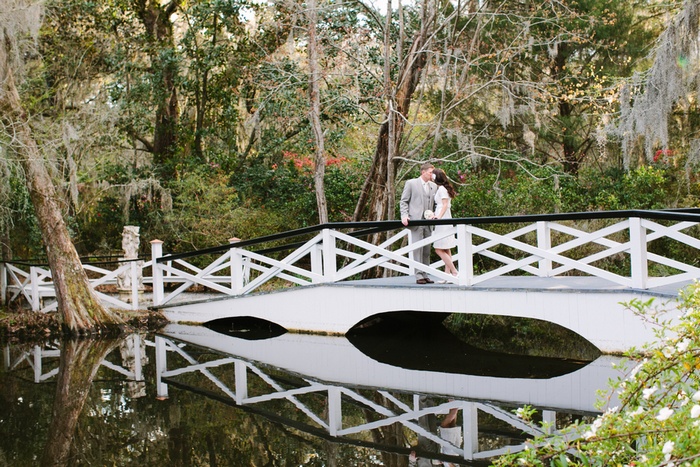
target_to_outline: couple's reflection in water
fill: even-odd
[[[191,465],[200,434],[207,424],[221,427],[204,435],[206,457],[220,465],[236,465],[264,457],[267,463],[289,456],[300,456],[294,461],[302,464],[315,456],[326,456],[326,465],[341,465],[349,459],[381,459],[382,465],[488,465],[488,455],[502,453],[504,445],[518,443],[539,431],[515,422],[505,442],[493,449],[480,448],[480,429],[476,412],[511,424],[512,410],[524,401],[545,407],[544,401],[528,401],[527,395],[508,398],[514,387],[532,387],[530,393],[555,392],[578,382],[562,383],[558,378],[582,369],[586,363],[549,359],[513,359],[509,356],[479,350],[460,341],[439,326],[427,325],[402,327],[384,323],[375,328],[363,327],[345,337],[292,334],[268,324],[241,321],[203,326],[168,325],[158,336],[130,336],[125,339],[62,341],[51,421],[41,459],[41,465],[87,465],[75,440],[83,441],[86,434],[77,427],[82,412],[98,413],[105,408],[84,406],[98,371],[119,375],[127,397],[117,405],[127,406],[132,415],[156,424],[178,412],[178,427],[150,426],[140,443],[160,442],[167,437],[168,449],[151,447],[152,452],[164,452],[171,465]],[[276,444],[276,439],[304,445],[304,457]],[[572,407],[574,413],[592,412],[590,401]],[[534,386],[539,381],[552,386],[543,391]],[[139,413],[147,405],[158,414]],[[150,401],[135,409],[134,400]],[[123,452],[107,458],[125,459]],[[271,435],[274,425],[283,435]],[[114,449],[135,450],[132,445]],[[552,402],[559,410],[566,404]]]
[[[408,467],[426,467],[438,464],[452,467],[459,464],[452,462],[436,460],[435,455],[439,453],[458,457],[462,442],[462,428],[457,425],[459,409],[453,406],[440,420],[433,412],[418,418],[418,424],[429,433],[435,433],[448,444],[439,445],[429,437],[419,433],[417,442],[411,447],[411,451],[408,457]],[[435,407],[435,399],[424,395],[419,398],[420,409]]]
[[[429,433],[437,433],[446,444],[439,445],[428,437],[418,434],[417,441],[411,450],[408,460],[409,467],[426,467],[438,464],[452,467],[458,465],[457,463],[436,460],[435,455],[439,452],[443,454],[455,456],[459,455],[459,450],[462,446],[463,436],[462,428],[457,425],[459,412],[459,408],[450,408],[448,413],[438,420],[437,416],[432,413],[423,416],[418,419],[418,424]],[[421,408],[431,407],[435,405],[434,399],[424,395],[419,398]]]

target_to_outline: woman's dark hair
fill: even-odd
[[[454,188],[451,184],[444,171],[436,168],[433,172],[435,176],[435,183],[440,186],[444,186],[446,189],[451,199],[456,198],[454,197],[458,194]]]

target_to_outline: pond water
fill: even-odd
[[[213,328],[170,324],[158,335],[133,334],[114,341],[46,342],[39,345],[7,344],[3,346],[3,370],[0,377],[0,465],[25,466],[45,464],[61,465],[218,466],[405,466],[416,456],[416,465],[489,465],[489,458],[523,448],[523,441],[544,430],[554,430],[576,419],[589,420],[598,413],[596,391],[607,387],[607,380],[620,376],[615,357],[603,356],[592,362],[512,356],[485,351],[454,341],[437,328],[420,338],[362,332],[346,337],[271,332],[262,334],[224,324]],[[537,409],[534,426],[521,421],[513,412],[526,403]]]

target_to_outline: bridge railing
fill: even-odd
[[[94,287],[116,284],[119,277],[129,277],[128,289],[116,294],[98,293],[108,305],[128,309],[167,305],[187,291],[206,292],[234,296],[280,288],[329,283],[372,277],[411,275],[421,269],[437,279],[464,286],[473,286],[493,278],[512,275],[526,275],[539,277],[594,276],[628,288],[643,289],[682,283],[700,277],[700,246],[700,209],[658,211],[617,211],[413,221],[411,225],[448,225],[450,229],[413,243],[410,232],[399,221],[330,223],[180,254],[164,254],[162,241],[152,240],[150,261],[127,261],[104,264],[85,264]],[[56,307],[51,271],[46,266],[17,262],[0,262],[0,286],[3,303],[23,296],[35,311],[48,311]],[[448,235],[455,235],[457,242],[453,258],[459,271],[457,278],[446,273],[441,259],[426,265],[413,259],[413,251]],[[144,283],[153,283],[152,300],[141,293]]]
[[[102,302],[112,307],[135,310],[139,308],[143,293],[143,282],[150,282],[150,277],[144,277],[143,271],[151,267],[151,262],[137,259],[116,261],[105,260],[93,261],[83,261],[83,267],[86,271],[91,285]],[[0,299],[2,303],[12,302],[22,298],[27,302],[33,311],[44,312],[57,310],[57,303],[55,289],[51,271],[47,265],[36,262],[14,261],[0,262]],[[108,293],[105,288],[114,289],[115,293]]]
[[[155,244],[152,250],[154,305],[165,305],[191,286],[200,286],[212,291],[234,296],[264,290],[268,283],[275,282],[277,286],[300,286],[360,279],[372,269],[376,276],[412,275],[419,269],[439,279],[465,286],[472,286],[496,277],[511,275],[527,275],[539,277],[594,276],[628,288],[644,289],[679,283],[700,278],[698,263],[700,210],[646,211],[631,210],[600,212],[415,221],[413,225],[449,225],[450,229],[413,243],[409,230],[397,221],[350,223],[331,223],[188,253],[162,255],[162,244]],[[413,259],[413,251],[451,234],[458,239],[453,258],[459,270],[457,278],[445,273],[441,259],[426,266]],[[166,294],[164,285],[175,280],[181,282],[178,288]],[[207,257],[212,259],[197,267],[195,262]],[[262,248],[273,242],[279,243],[274,248]]]

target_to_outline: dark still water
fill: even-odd
[[[360,333],[349,338],[285,333],[272,337],[220,332],[204,327],[170,325],[157,335],[133,335],[114,341],[49,342],[42,345],[4,345],[0,387],[0,465],[23,466],[39,465],[240,466],[406,466],[414,455],[419,465],[488,465],[488,458],[521,448],[523,440],[542,431],[542,424],[529,425],[514,415],[514,410],[526,403],[538,409],[537,421],[547,420],[557,426],[597,414],[595,390],[607,388],[607,381],[620,375],[613,367],[617,358],[604,356],[590,363],[507,356],[470,348],[437,331],[427,339],[388,337]]]

